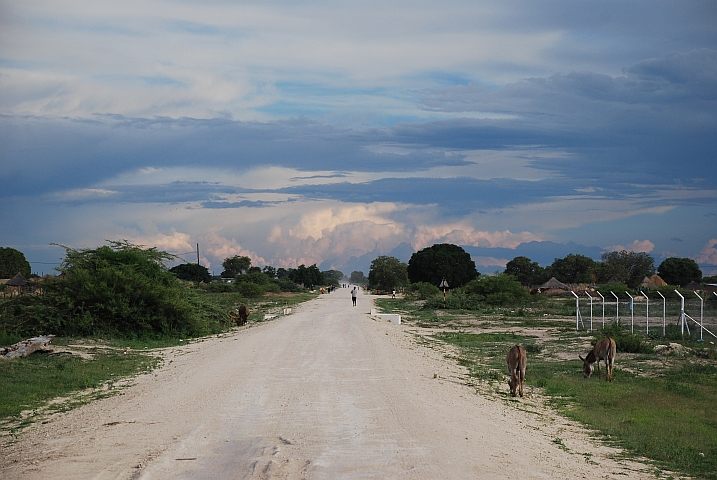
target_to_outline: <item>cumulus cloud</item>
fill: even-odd
[[[701,264],[713,265],[717,265],[717,239],[713,238],[712,237],[702,249],[697,256],[696,261]]]
[[[626,246],[620,245],[614,245],[606,247],[605,248],[606,251],[626,251],[638,253],[648,253],[652,252],[655,247],[654,243],[649,240],[640,240],[636,239],[630,244]]]
[[[499,267],[504,269],[510,260],[503,258],[488,257],[478,256],[471,256],[472,260],[473,260],[477,267]]]
[[[224,259],[236,256],[246,256],[250,258],[253,266],[263,266],[268,264],[264,258],[252,251],[244,248],[234,239],[229,239],[213,233],[202,236],[205,254],[210,256],[216,263],[206,260],[205,266],[210,269],[213,264],[218,268],[221,268],[221,264]]]
[[[438,224],[430,226],[418,226],[412,242],[414,249],[420,250],[436,243],[451,243],[460,245],[499,248],[513,248],[522,243],[543,240],[540,236],[530,232],[513,233],[508,230],[497,232],[478,231],[468,224]]]

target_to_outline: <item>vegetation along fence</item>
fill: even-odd
[[[642,293],[635,295],[628,292],[596,292],[579,295],[573,292],[576,304],[576,329],[594,330],[614,322],[630,328],[631,332],[665,336],[677,326],[680,334],[695,335],[701,340],[706,336],[712,339],[717,338],[717,293],[697,292],[684,296],[675,290],[676,298],[666,298],[659,292],[648,294]]]

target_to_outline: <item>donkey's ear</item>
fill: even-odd
[[[580,360],[584,362],[586,360],[581,356],[579,355]]]

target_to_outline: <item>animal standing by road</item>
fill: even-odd
[[[242,326],[246,324],[248,319],[249,313],[249,311],[246,305],[242,305],[238,308],[237,312],[237,316],[235,317],[237,325],[238,326]]]
[[[597,362],[598,375],[600,379],[600,361],[603,360],[605,362],[607,374],[607,381],[612,382],[613,377],[612,372],[615,356],[616,358],[616,344],[614,339],[607,337],[598,341],[592,351],[587,354],[585,358],[578,356],[583,362],[584,377],[589,378],[593,372],[593,364]]]
[[[511,378],[508,383],[510,388],[510,393],[514,398],[518,391],[521,398],[523,396],[523,388],[527,362],[527,356],[525,348],[520,345],[514,345],[509,351],[506,358]]]

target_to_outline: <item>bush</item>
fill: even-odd
[[[653,353],[653,347],[646,339],[643,335],[632,333],[622,326],[614,322],[600,330],[602,336],[594,338],[593,345],[601,338],[606,337],[610,337],[614,339],[616,343],[616,348],[618,352],[627,353],[639,353],[646,354]]]
[[[596,290],[600,292],[604,296],[606,300],[615,299],[610,292],[614,292],[619,297],[624,298],[626,291],[635,297],[635,292],[626,285],[621,283],[607,283],[609,284],[600,285]]]
[[[448,294],[446,298],[446,305],[448,309],[465,310],[481,310],[485,308],[485,304],[479,296],[473,295],[467,295],[459,290]],[[437,295],[426,300],[423,307],[427,309],[435,309],[444,308],[444,300],[443,295]]]
[[[264,288],[260,285],[250,282],[240,282],[235,285],[236,291],[244,297],[251,298],[255,298],[263,296],[265,292]]]
[[[152,249],[146,249],[123,242],[110,242],[109,246],[83,250],[66,249],[66,257],[61,268],[66,277],[46,284],[44,297],[22,296],[2,305],[0,313],[0,329],[8,334],[27,336],[46,334],[69,336],[112,336],[136,338],[198,336],[220,331],[229,324],[229,317],[215,306],[208,303],[192,289],[178,281],[167,269],[164,263],[172,255]]]
[[[278,279],[273,282],[279,287],[280,291],[285,292],[299,292],[305,290],[301,286],[286,278],[281,278],[283,279]]]
[[[407,293],[412,297],[414,297],[420,300],[425,300],[429,298],[440,294],[441,292],[439,288],[427,282],[416,282],[418,283],[410,284],[407,288]]]
[[[246,282],[252,283],[263,286],[270,284],[272,280],[269,276],[263,273],[259,272],[252,272],[238,275],[234,278],[235,284]]]
[[[510,275],[502,274],[494,276],[483,276],[470,282],[463,287],[462,291],[469,295],[475,295],[488,305],[499,305],[504,306],[518,304],[525,302],[529,298],[529,294],[515,278]]]
[[[205,284],[200,284],[200,288],[207,292],[214,293],[226,293],[231,292],[235,290],[234,285],[232,284],[221,281],[215,281]]]

